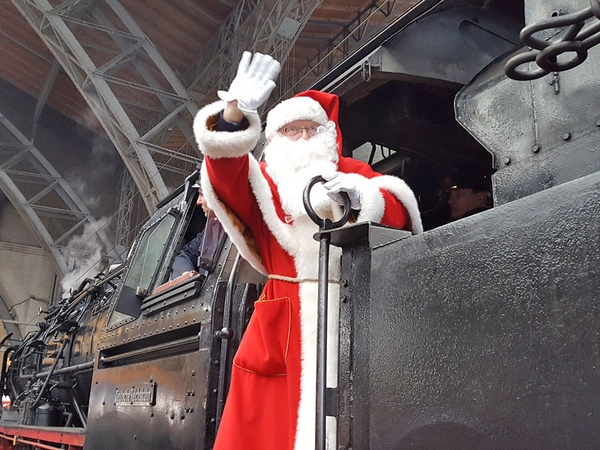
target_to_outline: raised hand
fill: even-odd
[[[229,102],[237,100],[239,109],[244,112],[255,112],[265,102],[276,85],[274,81],[278,75],[281,67],[279,62],[270,56],[259,53],[252,54],[246,51],[243,54],[239,64],[236,76],[230,86],[228,91],[218,91],[217,93],[220,99]]]

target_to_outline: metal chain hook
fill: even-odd
[[[589,49],[600,42],[600,23],[596,22],[584,28],[586,20],[594,17],[600,20],[600,0],[590,0],[590,6],[578,12],[541,20],[527,26],[521,31],[520,36],[523,43],[530,47],[530,50],[524,53],[520,51],[506,61],[505,72],[508,77],[517,80],[531,80],[543,77],[549,73],[568,70],[577,66],[587,59]],[[562,36],[558,39],[545,41],[537,38],[533,35],[538,32],[563,27],[567,27],[561,31]],[[559,61],[558,57],[567,53],[573,53],[566,61]],[[528,68],[534,61],[537,67]]]

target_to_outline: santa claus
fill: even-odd
[[[202,168],[201,184],[208,203],[243,256],[269,279],[261,295],[233,363],[231,386],[216,439],[215,450],[245,449],[250,450],[306,450],[315,448],[317,284],[319,243],[312,238],[319,229],[307,215],[302,202],[302,193],[307,182],[316,175],[322,175],[328,182],[315,185],[311,192],[311,205],[320,216],[338,220],[342,215],[340,192],[348,193],[357,221],[377,222],[418,233],[422,228],[417,203],[411,190],[400,178],[377,174],[365,163],[341,156],[341,136],[338,126],[338,96],[310,90],[282,102],[269,112],[265,131],[268,142],[264,152],[264,162],[258,162],[250,153],[257,143],[261,132],[261,122],[256,110],[269,97],[279,70],[279,63],[269,56],[245,52],[229,91],[218,93],[221,100],[202,108],[194,120],[194,131],[198,144],[205,156]],[[327,385],[334,388],[337,382],[339,294],[339,249],[331,248],[330,256],[328,354]],[[335,419],[327,418],[328,448],[335,449]]]

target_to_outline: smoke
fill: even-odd
[[[103,135],[104,131],[101,125],[93,111],[89,108],[83,108],[78,115],[78,120],[87,128],[95,133],[99,135]]]
[[[102,256],[102,245],[101,241],[97,235],[97,231],[105,227],[109,224],[111,219],[108,217],[103,217],[97,221],[92,220],[84,226],[81,234],[71,238],[66,246],[65,255],[69,272],[65,275],[61,281],[62,298],[69,296],[72,291],[76,289],[85,278],[92,278],[104,269],[104,262]]]
[[[75,192],[79,192],[84,193],[85,196],[84,201],[86,206],[91,209],[95,209],[99,208],[103,205],[102,201],[103,193],[94,195],[87,192],[88,188],[88,182],[82,178],[77,178],[70,182],[71,187]]]
[[[80,165],[73,169],[69,176],[69,182],[73,188],[77,190],[80,196],[86,200],[86,204],[89,208],[103,211],[96,216],[110,213],[116,193],[119,177],[124,167],[123,162],[111,142],[99,136],[92,136],[89,141],[91,145]]]
[[[100,126],[93,112],[89,109],[83,109],[79,115],[79,124],[73,140],[79,151],[69,153],[69,167],[65,167],[65,177],[71,186],[85,202],[86,206],[91,209],[94,216],[112,215],[114,211],[114,199],[118,197],[117,187],[119,178],[125,167],[122,159],[112,142],[108,138]]]

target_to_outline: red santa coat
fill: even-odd
[[[250,450],[305,450],[314,448],[315,437],[317,287],[319,243],[311,237],[319,228],[306,216],[287,222],[276,186],[265,170],[265,165],[256,161],[249,153],[257,143],[261,128],[258,115],[248,114],[249,126],[244,130],[233,132],[218,132],[211,129],[225,102],[217,102],[203,108],[195,119],[194,132],[205,157],[202,168],[201,183],[209,207],[213,209],[239,251],[255,268],[269,277],[233,362],[231,386],[217,435],[215,450],[245,449]],[[412,192],[404,182],[396,177],[380,176],[363,163],[347,158],[339,158],[338,171],[352,174],[359,185],[363,203],[357,221],[373,221],[404,229],[410,222],[414,233],[422,230],[417,204]],[[337,382],[339,285],[332,281],[329,286],[329,313],[327,385],[334,388]],[[330,252],[330,280],[338,280],[340,249],[332,248]],[[328,420],[328,446],[335,449],[335,423]],[[334,220],[341,215],[341,208],[334,206]]]

